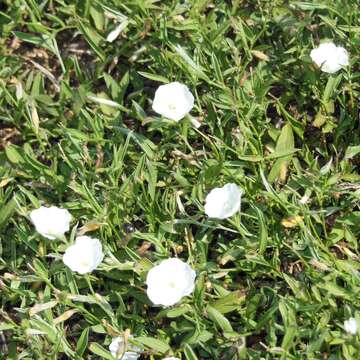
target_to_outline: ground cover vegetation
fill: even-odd
[[[180,1],[128,0],[1,0],[0,11],[0,359],[114,359],[117,354],[124,359],[162,359],[172,356],[182,359],[359,359],[360,286],[359,268],[360,200],[359,82],[360,14],[358,1],[198,0]],[[159,86],[173,82],[182,83],[188,114],[172,120],[160,115],[161,97],[153,110],[154,95]],[[64,217],[64,235],[40,227],[44,213],[29,214],[40,206],[66,208],[72,219]],[[331,42],[346,49],[348,57],[338,64],[322,64],[309,54],[323,42]],[[159,297],[159,291],[172,291],[180,274],[183,278],[181,291],[174,298]],[[233,192],[212,192],[212,198],[205,198],[213,189],[225,186]],[[170,279],[165,290],[161,278],[165,274]],[[212,204],[225,201],[222,211]],[[236,203],[227,207],[227,197]],[[91,263],[85,258],[95,253]]]

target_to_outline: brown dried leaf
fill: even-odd
[[[104,157],[104,153],[102,149],[101,145],[97,144],[96,148],[97,156],[96,164],[95,165],[96,169],[101,168],[103,164]]]
[[[304,217],[303,216],[295,215],[297,216],[292,216],[288,218],[282,220],[281,223],[284,227],[288,228],[292,228],[297,226],[298,224],[302,222]]]
[[[147,252],[150,247],[151,247],[151,243],[146,241],[144,241],[140,247],[137,251],[137,252],[140,256],[144,256]]]
[[[37,110],[34,102],[31,102],[31,116],[32,120],[35,130],[36,133],[40,132],[39,131],[39,118]]]
[[[251,53],[257,58],[264,61],[268,61],[269,59],[269,57],[264,53],[260,51],[256,50],[251,50]]]
[[[329,269],[329,268],[326,264],[319,261],[315,259],[311,259],[313,260],[310,260],[310,264],[316,268],[322,271],[328,271]]]
[[[58,301],[54,300],[46,303],[38,304],[34,305],[29,311],[29,316],[33,316],[38,313],[43,311],[46,310],[50,309],[54,307],[58,304]]]
[[[64,312],[64,313],[53,320],[53,324],[56,325],[67,320],[71,317],[76,313],[80,311],[77,309],[72,309],[70,310]]]
[[[104,223],[100,223],[94,220],[92,221],[90,221],[80,228],[78,229],[77,234],[79,236],[81,236],[89,232],[95,231],[96,230],[100,228],[103,224]]]
[[[104,319],[102,319],[101,324],[106,328],[107,334],[114,338],[122,335],[122,333],[117,330],[111,325],[110,325],[108,321]]]
[[[13,181],[13,179],[8,177],[4,177],[0,182],[0,188],[2,188],[6,186],[12,179]]]

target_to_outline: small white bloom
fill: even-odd
[[[178,82],[174,82],[159,86],[155,93],[152,107],[154,111],[163,116],[170,119],[175,121],[179,121],[183,118],[190,112],[194,105],[194,98],[187,86]]]
[[[305,194],[300,200],[299,202],[302,204],[304,204],[308,203],[308,202],[310,198],[311,197],[307,194]]]
[[[344,328],[347,333],[354,335],[358,332],[358,328],[359,326],[357,320],[354,318],[349,318],[348,320],[344,321]]]
[[[68,210],[59,208],[55,206],[47,207],[42,206],[35,210],[31,211],[30,218],[36,229],[36,231],[46,238],[53,240],[57,238],[62,237],[67,230],[68,232],[71,219],[71,215]]]
[[[128,342],[127,345],[126,349],[124,348],[125,344],[124,343],[124,339],[121,335],[121,337],[117,337],[113,339],[109,347],[109,350],[114,358],[116,359],[127,360],[137,360],[140,356],[141,349],[138,347]],[[133,339],[133,336],[129,335],[128,339]]]
[[[103,261],[104,255],[102,249],[102,245],[98,239],[87,236],[81,236],[76,238],[75,244],[67,248],[63,256],[63,260],[64,264],[68,266],[72,271],[75,271],[81,274],[89,273],[96,269],[97,266]]]
[[[212,218],[223,219],[230,217],[239,211],[241,203],[241,197],[243,193],[243,190],[235,184],[229,183],[220,188],[215,188],[206,196],[205,203],[205,214]]]
[[[170,306],[175,304],[180,301],[182,297],[190,295],[194,291],[196,273],[188,264],[176,258],[171,258],[164,260],[158,265],[154,267],[148,272],[146,281],[147,287],[147,295],[154,305]]]
[[[19,81],[17,81],[15,86],[16,88],[16,99],[19,100],[23,98],[24,94],[22,83]]]
[[[117,38],[123,30],[127,27],[129,21],[125,20],[119,24],[114,30],[109,33],[106,39],[106,41],[111,43],[112,42],[117,39]]]
[[[310,54],[312,59],[323,72],[330,73],[335,73],[343,67],[349,65],[349,56],[347,50],[344,48],[339,46],[337,47],[334,43],[330,42],[326,42],[319,45],[319,47],[312,50]]]

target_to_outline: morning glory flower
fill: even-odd
[[[349,56],[347,51],[345,48],[338,46],[331,42],[327,42],[321,44],[316,48],[311,51],[310,56],[319,68],[324,72],[332,74],[337,72],[343,67],[349,65]]]
[[[359,326],[359,325],[356,319],[354,318],[349,318],[348,320],[344,321],[344,328],[346,332],[352,335],[354,335],[358,332]]]
[[[215,188],[206,196],[205,203],[205,213],[211,218],[224,219],[230,217],[240,210],[241,198],[243,191],[240,187],[233,183],[229,183],[220,188]]]
[[[148,272],[146,281],[147,287],[147,295],[154,305],[170,306],[179,302],[184,296],[188,296],[193,292],[195,284],[196,273],[188,264],[177,258],[170,258],[162,261],[159,265],[155,266]]]
[[[194,105],[194,98],[187,86],[181,83],[177,82],[173,82],[171,83],[159,86],[155,93],[155,95],[152,106],[153,110],[157,113],[165,117],[175,121],[179,121],[183,118],[190,112]]]
[[[37,232],[43,236],[51,240],[62,237],[69,230],[71,218],[71,214],[66,209],[62,209],[55,206],[47,207],[42,206],[35,210],[31,211],[30,218],[35,227]]]
[[[87,236],[81,236],[77,237],[74,244],[67,248],[63,256],[63,260],[64,264],[68,266],[71,270],[80,274],[84,274],[89,273],[96,269],[98,265],[102,262],[104,256],[101,243],[98,239]]]
[[[120,336],[113,339],[109,347],[109,350],[114,358],[116,359],[127,360],[137,360],[140,356],[141,349],[138,347],[128,342],[126,348],[125,347],[124,337]],[[128,339],[133,339],[133,335],[129,335]]]

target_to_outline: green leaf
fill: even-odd
[[[90,14],[92,18],[97,29],[98,30],[102,31],[104,28],[105,21],[104,12],[100,7],[96,5],[92,5],[90,8]]]
[[[281,132],[276,144],[275,153],[286,153],[293,150],[294,148],[294,137],[292,128],[291,124],[287,123],[281,130]]]
[[[194,74],[200,78],[208,82],[210,82],[210,80],[201,67],[197,64],[194,61],[187,53],[184,48],[179,45],[174,46],[174,48],[176,52],[184,61],[188,66],[188,69]]]
[[[199,309],[203,309],[205,306],[204,300],[205,296],[205,275],[206,274],[202,273],[197,277],[197,280],[195,285],[194,296],[193,294],[194,301],[197,306]]]
[[[39,331],[46,335],[50,342],[56,345],[61,352],[65,352],[70,359],[74,358],[75,354],[63,334],[59,331],[57,327],[41,318],[40,316],[36,315],[30,320],[30,325],[36,330],[34,331]],[[31,334],[32,329],[30,327],[27,331]]]
[[[101,358],[109,360],[114,360],[114,358],[109,351],[102,347],[100,344],[94,342],[90,344],[89,349],[91,352],[95,354],[100,356]]]
[[[186,343],[184,350],[185,356],[187,360],[198,360],[198,358],[192,348],[187,344]]]
[[[107,88],[110,90],[112,99],[116,100],[116,101],[120,102],[123,100],[119,101],[121,93],[121,88],[118,82],[113,79],[114,78],[109,75],[110,74],[104,73],[103,76],[106,83]],[[126,76],[127,72],[124,76]]]
[[[309,301],[309,295],[307,290],[303,283],[300,282],[296,280],[288,275],[284,273],[283,276],[288,285],[294,294],[296,298],[300,299],[304,301]]]
[[[17,203],[16,202],[15,197],[14,197],[4,205],[0,210],[0,228],[7,224],[8,221],[14,213],[15,212]]]
[[[44,265],[40,260],[35,258],[33,261],[33,265],[36,275],[37,275],[43,279],[45,280],[48,279],[48,271],[46,267]]]
[[[281,299],[280,298],[279,305],[279,310],[282,317],[285,328],[285,333],[283,338],[282,341],[281,347],[285,350],[289,350],[293,342],[294,337],[296,336],[298,327],[297,327],[295,311],[293,309],[290,304],[287,304],[285,300]]]
[[[326,87],[325,88],[322,99],[324,105],[326,106],[332,97],[335,91],[341,82],[342,76],[341,71],[340,74],[336,76],[333,75],[329,76]]]
[[[170,82],[167,78],[163,76],[158,74],[154,74],[146,72],[138,71],[139,74],[144,77],[152,80],[167,84],[168,83]]]
[[[105,115],[110,116],[115,116],[117,113],[120,105],[110,99],[109,98],[105,92],[101,92],[97,94],[96,93],[96,97],[91,97],[93,96],[87,97],[91,100],[99,103],[100,105],[101,110]]]
[[[232,327],[230,323],[218,310],[213,307],[209,305],[208,305],[206,309],[208,316],[222,331],[227,332],[231,332],[233,331]]]
[[[293,4],[293,6],[297,7],[302,10],[307,10],[324,9],[328,9],[329,7],[329,6],[320,2],[301,1],[295,1],[291,4]]]
[[[136,133],[126,128],[120,127],[115,127],[115,129],[124,134],[134,140],[142,149],[150,159],[153,159],[155,155],[155,152],[154,152],[157,148],[157,146],[152,142],[144,136]]]
[[[155,197],[157,178],[157,169],[154,163],[150,161],[147,161],[148,174],[147,178],[148,184],[148,192],[152,201],[156,200],[155,199]]]
[[[53,52],[55,52],[54,51],[49,35],[45,34],[35,35],[27,33],[15,31],[14,34],[16,37],[23,41],[37,45],[45,48]]]
[[[245,161],[254,162],[259,162],[263,160],[263,157],[256,155],[238,155],[238,158]]]
[[[102,39],[94,30],[90,28],[86,25],[81,22],[80,22],[79,26],[80,30],[89,44],[90,46],[99,57],[102,61],[105,61],[105,55],[99,46],[100,42]]]
[[[154,338],[150,337],[146,337],[140,336],[142,337],[136,337],[136,341],[140,342],[141,343],[147,347],[152,349],[159,353],[163,354],[170,350],[170,346],[165,342],[161,340]]]
[[[221,83],[224,83],[224,80],[223,75],[221,70],[221,66],[215,54],[213,52],[211,55],[211,61],[213,70],[217,80]]]
[[[291,124],[287,123],[282,129],[276,145],[275,152],[271,155],[274,157],[285,154],[290,154],[288,153],[294,151],[294,137],[292,128]],[[282,181],[286,179],[288,162],[291,159],[292,155],[288,155],[278,159],[273,165],[268,177],[268,181],[271,183],[275,181],[278,177]]]
[[[37,35],[33,35],[28,33],[20,32],[14,32],[15,36],[24,41],[30,43],[37,45],[46,49],[50,51],[57,56],[58,59],[62,68],[63,72],[65,72],[65,68],[60,54],[56,40],[54,35],[50,34],[44,33]],[[36,29],[39,30],[41,29]]]
[[[25,161],[24,160],[22,156],[20,154],[15,145],[9,144],[11,145],[6,146],[5,149],[5,153],[9,161],[15,164],[21,163]]]
[[[323,289],[327,290],[329,294],[330,294],[337,297],[347,299],[345,300],[351,301],[353,296],[355,298],[356,295],[352,295],[349,291],[341,287],[334,283],[330,282],[325,282],[327,283],[319,284],[318,286]]]
[[[259,253],[262,254],[265,252],[267,246],[268,238],[267,223],[264,216],[263,212],[257,207],[255,207],[255,208],[259,222]]]
[[[239,290],[237,291],[231,292],[231,293],[216,300],[211,303],[211,307],[212,307],[222,314],[225,314],[233,311],[240,308],[240,305],[244,303],[245,299],[245,293]]]
[[[11,330],[16,328],[16,325],[8,323],[2,322],[0,325],[0,331],[2,331]]]
[[[81,335],[77,342],[76,349],[76,351],[77,355],[82,356],[84,353],[87,347],[88,343],[89,328],[88,327],[83,330]]]
[[[319,128],[323,126],[326,122],[327,118],[326,114],[325,114],[320,110],[316,115],[312,125],[315,127]]]
[[[344,158],[344,160],[351,159],[356,156],[356,155],[360,153],[360,145],[356,145],[358,146],[349,146],[346,150]]]
[[[192,309],[188,306],[182,306],[180,307],[168,310],[166,313],[166,316],[169,318],[176,318],[181,316],[185,314],[186,313],[187,313]]]

